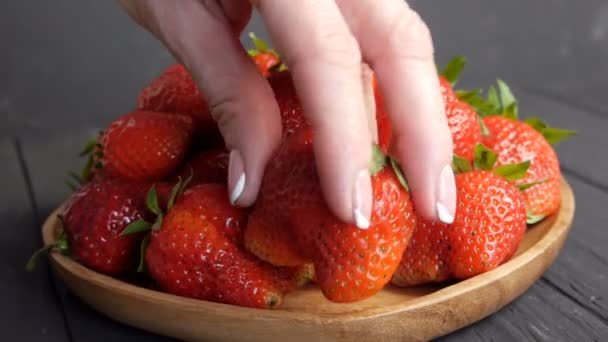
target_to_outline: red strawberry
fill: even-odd
[[[441,94],[443,99],[445,112],[453,141],[453,150],[455,154],[469,161],[474,159],[474,147],[481,142],[482,137],[482,133],[478,116],[474,109],[468,104],[461,101],[455,93],[452,87],[456,84],[465,65],[466,61],[463,57],[458,56],[450,60],[439,77]]]
[[[137,110],[159,112],[183,114],[193,118],[196,132],[199,136],[196,142],[202,144],[214,146],[219,146],[223,145],[223,140],[218,128],[210,113],[209,107],[188,71],[182,64],[172,64],[157,78],[155,79],[140,92],[137,102]]]
[[[140,111],[127,114],[114,121],[105,131],[99,140],[101,156],[98,157],[104,173],[110,176],[139,181],[152,181],[162,179],[173,173],[181,163],[188,150],[193,130],[193,123],[190,117],[183,115]]]
[[[211,150],[200,153],[187,161],[178,174],[182,179],[186,179],[192,176],[190,184],[195,185],[193,184],[215,183],[226,184],[227,180],[227,172],[229,157],[229,153],[223,149],[221,150]]]
[[[290,71],[283,71],[271,75],[268,80],[272,88],[279,107],[283,130],[283,137],[289,136],[302,127],[307,127],[308,125],[304,116],[301,104],[295,90]]]
[[[246,222],[246,211],[230,206],[225,186],[214,184],[205,184],[193,187],[180,196],[163,220],[161,228],[153,232],[146,253],[146,265],[151,276],[165,291],[178,295],[201,299],[245,306],[267,308],[276,307],[281,301],[284,293],[294,288],[301,279],[303,268],[278,268],[260,261],[242,249],[242,227]]]
[[[439,76],[440,85],[440,89],[442,97],[444,104],[447,104],[452,102],[455,101],[456,97],[453,90],[452,85],[453,84],[442,75]]]
[[[270,74],[270,70],[280,62],[278,58],[274,55],[269,53],[259,53],[251,57],[262,74],[263,76],[268,77]]]
[[[399,286],[409,286],[433,282],[441,282],[450,278],[451,274],[447,263],[449,252],[448,248],[449,244],[447,237],[449,227],[443,223],[429,220],[421,217],[417,217],[417,221],[412,238],[404,254],[398,269],[394,275],[392,282]]]
[[[488,271],[498,266],[514,253],[524,235],[526,228],[526,211],[521,194],[518,189],[503,178],[487,171],[474,171],[456,176],[457,196],[459,201],[454,223],[449,226],[448,238],[452,243],[449,264],[452,274],[457,278],[464,279]]]
[[[430,282],[439,282],[450,278],[465,279],[493,269],[508,260],[514,253],[521,241],[526,229],[526,212],[522,196],[518,189],[504,178],[489,171],[477,170],[457,175],[456,180],[458,204],[454,222],[449,225],[419,219],[413,238],[393,279],[393,283],[400,286],[407,286]]]
[[[264,214],[274,212],[277,216],[271,216],[263,228],[281,232],[269,232],[269,236],[284,236],[287,240],[276,243],[292,245],[296,249],[294,253],[314,262],[316,279],[326,297],[335,302],[350,302],[366,298],[376,293],[389,281],[398,264],[411,235],[414,224],[413,208],[407,192],[403,187],[392,169],[386,168],[376,173],[372,178],[374,201],[373,213],[369,229],[363,230],[353,225],[343,223],[331,214],[324,201],[316,173],[312,148],[312,132],[307,129],[300,131],[289,138],[269,165],[264,178],[259,199],[252,216],[261,215],[256,218],[264,224]],[[284,225],[274,225],[276,218]],[[290,231],[288,235],[279,231]],[[257,236],[264,239],[263,233]]]
[[[445,110],[449,127],[452,135],[453,145],[453,150],[455,154],[469,161],[474,160],[474,147],[482,141],[482,134],[479,121],[477,114],[471,106],[461,101],[454,97],[452,102],[447,102],[445,106]]]
[[[137,252],[143,236],[139,234],[124,236],[119,235],[130,223],[142,219],[148,218],[150,214],[147,210],[144,199],[146,191],[149,185],[124,182],[117,180],[90,181],[72,195],[63,214],[64,231],[67,235],[71,249],[71,254],[84,265],[100,272],[112,275],[120,275],[135,269]]]
[[[215,125],[206,102],[201,95],[194,81],[186,68],[180,64],[171,64],[163,73],[144,88],[139,95],[137,102],[137,110],[185,114],[191,116],[199,128]]]
[[[249,54],[264,77],[268,77],[271,73],[272,69],[279,66],[281,62],[279,55],[274,50],[270,49],[265,41],[259,38],[252,32],[248,34],[254,45],[254,49],[247,50]]]
[[[514,184],[521,185],[542,182],[523,191],[527,207],[531,214],[545,216],[555,213],[560,207],[560,180],[561,176],[558,158],[552,147],[545,139],[543,135],[527,124],[501,116],[489,116],[483,119],[490,134],[483,140],[484,144],[498,155],[497,165],[517,163],[527,160],[532,160],[525,178],[517,180]]]
[[[375,74],[372,73],[372,85],[374,97],[377,126],[378,134],[378,145],[383,152],[387,153],[389,148],[392,136],[392,127],[391,123],[390,118],[386,110],[383,97],[379,86]]]

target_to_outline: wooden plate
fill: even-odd
[[[573,219],[575,203],[570,186],[563,180],[561,185],[562,199],[560,212],[529,229],[515,257],[495,270],[458,283],[440,286],[425,286],[406,289],[387,287],[371,299],[351,304],[339,304],[328,302],[317,288],[312,287],[289,294],[281,308],[274,310],[251,309],[179,297],[136,286],[95,272],[58,253],[51,253],[52,266],[70,289],[92,307],[115,320],[156,333],[187,340],[228,341],[323,341],[406,340],[419,341],[441,336],[473,323],[493,313],[520,295],[536,281],[555,259],[565,240]],[[46,220],[42,231],[45,244],[54,243],[59,226],[58,209]]]

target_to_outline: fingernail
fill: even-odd
[[[363,170],[358,175],[354,185],[353,194],[353,219],[357,227],[361,229],[368,229],[370,225],[370,221],[372,209],[372,190],[371,179],[368,170]]]
[[[442,223],[450,224],[454,221],[456,206],[456,188],[454,174],[450,165],[446,165],[442,170],[439,176],[436,201],[436,210],[437,216]]]
[[[228,178],[229,199],[232,205],[235,205],[236,202],[242,194],[244,189],[246,178],[244,170],[244,164],[242,158],[240,154],[237,150],[232,150],[229,155]]]

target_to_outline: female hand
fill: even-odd
[[[453,220],[456,203],[454,175],[451,169],[452,141],[443,109],[429,30],[418,15],[402,0],[301,0],[296,2],[281,0],[121,0],[122,5],[135,20],[161,40],[177,59],[189,69],[210,106],[212,115],[218,123],[230,152],[228,188],[231,200],[239,206],[253,205],[258,192],[265,166],[280,141],[281,125],[278,108],[269,85],[246,54],[239,40],[239,35],[249,20],[253,6],[259,11],[274,43],[289,67],[307,119],[315,130],[315,154],[320,180],[327,203],[336,216],[361,228],[368,228],[372,209],[372,195],[370,175],[367,170],[371,155],[372,135],[365,105],[361,65],[364,60],[376,73],[393,126],[392,153],[401,164],[408,179],[418,214],[448,223]]]

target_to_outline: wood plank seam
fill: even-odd
[[[15,137],[12,140],[24,181],[28,194],[27,194],[34,219],[37,225],[41,225],[42,223],[40,219],[37,202],[36,203],[35,195],[32,184],[30,174],[19,138]],[[71,329],[68,322],[67,315],[63,302],[61,301],[58,289],[56,285],[56,280],[53,274],[52,270],[48,269],[47,275],[56,301],[61,313],[62,319],[68,339],[71,342],[75,341],[74,340]]]
[[[539,281],[543,282],[547,285],[552,288],[559,293],[578,305],[587,312],[596,318],[608,327],[608,320],[605,318],[593,308],[587,304],[579,300],[570,294],[552,281],[550,279],[543,275]]]

